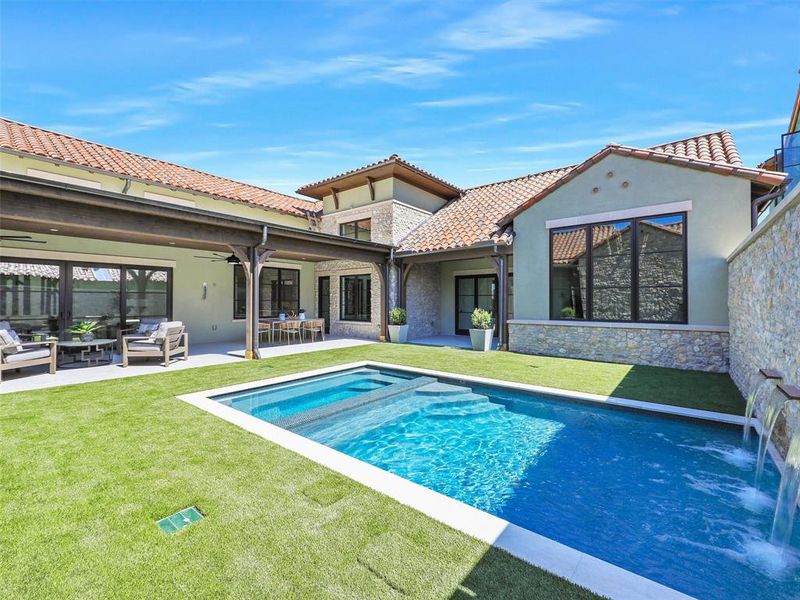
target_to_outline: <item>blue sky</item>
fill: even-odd
[[[609,141],[644,146],[721,128],[731,129],[746,164],[755,164],[770,155],[785,128],[800,76],[800,12],[794,2],[555,2],[417,1],[243,2],[4,2],[1,6],[1,111],[4,116],[290,193],[299,186],[396,153],[464,187],[582,161]]]

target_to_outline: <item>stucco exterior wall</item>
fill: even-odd
[[[727,305],[728,282],[726,257],[750,231],[750,182],[741,178],[724,176],[628,157],[610,155],[515,218],[514,260],[521,267],[515,274],[514,314],[518,319],[549,320],[549,231],[544,223],[549,220],[583,216],[671,203],[691,201],[692,207],[687,216],[688,271],[688,324],[723,326],[728,324]]]
[[[393,177],[373,181],[374,199],[371,198],[369,187],[365,184],[357,187],[338,192],[339,203],[337,208],[332,193],[323,197],[323,208],[325,214],[330,214],[393,199],[428,212],[434,212],[445,204],[446,200],[406,182]]]
[[[0,258],[13,261],[10,254],[31,258],[67,259],[62,253],[72,253],[68,260],[79,260],[79,256],[100,255],[100,260],[93,257],[87,258],[87,262],[117,264],[134,261],[138,264],[148,264],[148,259],[170,262],[173,269],[173,319],[184,321],[192,343],[241,340],[244,344],[245,334],[245,321],[233,319],[233,267],[227,263],[193,258],[212,254],[208,251],[93,240],[63,236],[32,234],[37,239],[44,239],[48,243],[34,248],[29,244],[5,242],[0,250]],[[300,306],[310,314],[314,307],[314,265],[310,262],[278,260],[268,262],[266,266],[279,266],[300,269]],[[205,283],[206,297],[202,298]]]
[[[461,275],[496,274],[495,264],[488,258],[484,259],[477,259],[442,262],[440,266],[440,318],[439,333],[446,335],[455,335],[455,277]]]
[[[786,383],[800,386],[800,186],[793,192],[729,259],[729,302],[731,337],[730,375],[743,395],[747,396],[754,374],[761,368],[773,368],[782,372]],[[800,406],[792,404],[788,408],[796,423],[800,418]],[[785,447],[786,441],[785,421],[779,425],[779,439]]]

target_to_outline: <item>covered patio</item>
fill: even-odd
[[[204,255],[225,257],[223,265],[233,265],[243,278],[244,314],[233,316],[234,322],[244,323],[243,339],[217,344],[190,345],[190,363],[215,364],[239,357],[251,359],[287,352],[278,346],[266,353],[259,342],[259,311],[263,319],[264,303],[260,296],[259,276],[267,261],[281,260],[304,264],[335,260],[345,260],[374,266],[380,280],[380,336],[386,335],[390,246],[367,241],[353,240],[304,229],[135,196],[3,172],[0,178],[0,191],[3,197],[2,224],[4,234],[15,234],[53,241],[68,240],[73,247],[84,245],[103,249],[135,244],[135,248],[157,250],[157,255],[166,258],[196,251]],[[172,283],[172,273],[165,289],[168,319],[185,320],[184,314],[193,313],[195,328],[202,322],[206,296],[213,293],[203,278],[201,298],[181,286],[180,263],[174,268],[177,284]],[[50,245],[4,243],[0,251],[4,260],[56,262],[52,254],[69,261],[71,274],[90,257],[102,262],[105,257],[101,253],[49,252]],[[59,288],[55,292],[52,320],[61,336],[65,334],[73,319],[64,290]],[[328,342],[302,343],[303,351],[318,347],[334,347],[343,340],[328,338]],[[130,323],[124,310],[124,284],[118,320],[120,330]],[[221,268],[199,260],[206,256],[194,256],[196,268],[202,271]],[[305,308],[309,317],[318,316],[316,302],[309,299],[307,293]],[[136,266],[109,276],[108,282],[124,280],[124,273],[137,273]],[[150,261],[169,271],[168,260]],[[3,389],[11,387],[10,379],[19,379],[9,372]],[[74,369],[73,372],[87,376],[91,369]],[[228,299],[216,296],[217,308]],[[191,342],[192,330],[190,325],[187,329]],[[65,286],[70,293],[72,281]]]

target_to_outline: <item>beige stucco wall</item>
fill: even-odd
[[[332,194],[324,196],[323,201],[324,213],[328,214],[360,207],[392,199],[402,202],[429,212],[434,212],[443,206],[446,201],[437,196],[406,182],[393,177],[383,178],[373,183],[375,198],[371,198],[369,188],[367,184],[354,188],[338,192],[339,204],[337,208]]]
[[[692,208],[687,217],[688,271],[688,323],[694,325],[727,325],[727,256],[750,231],[750,182],[742,178],[721,176],[692,169],[615,155],[610,155],[515,218],[514,258],[516,263],[514,309],[515,319],[549,320],[549,232],[545,226],[545,221],[691,200]]]
[[[66,258],[58,252],[76,253],[80,255],[104,255],[109,263],[122,263],[129,259],[145,264],[149,258],[173,262],[173,319],[184,321],[193,343],[240,340],[244,343],[245,327],[244,320],[233,320],[233,267],[225,262],[214,262],[193,257],[211,255],[208,251],[92,240],[52,235],[30,234],[36,239],[46,240],[48,244],[38,245],[4,242],[0,252],[0,257],[9,261],[7,248],[15,248],[28,257],[48,257],[55,260]],[[314,262],[275,260],[266,264],[300,269],[300,304],[310,316],[314,310]],[[206,299],[202,298],[204,283],[207,290]],[[70,256],[68,260],[79,260],[74,256]],[[91,257],[90,262],[96,262],[96,258]],[[11,233],[2,229],[3,234]]]
[[[175,198],[181,206],[191,205],[199,209],[261,221],[305,229],[310,227],[307,219],[283,214],[276,211],[260,208],[236,202],[230,202],[213,198],[202,194],[195,194],[179,190],[174,190],[164,186],[146,184],[133,180],[126,194],[142,198],[148,193]],[[0,152],[0,169],[12,173],[28,175],[28,168],[100,183],[103,190],[122,194],[125,183],[125,178],[100,173],[87,169],[57,164],[29,157],[22,157],[5,152]],[[159,198],[160,201],[169,202]]]
[[[439,332],[444,335],[455,335],[455,278],[460,275],[496,274],[495,263],[488,258],[480,259],[463,260],[442,262],[440,266],[440,287]]]

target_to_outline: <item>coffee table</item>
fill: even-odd
[[[115,339],[103,339],[99,338],[91,341],[58,341],[59,357],[59,367],[71,367],[94,366],[102,364],[111,364],[113,360],[113,346],[116,341]],[[66,359],[70,356],[70,360]]]

